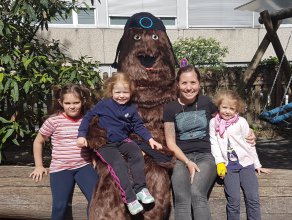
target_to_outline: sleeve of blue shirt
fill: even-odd
[[[134,126],[134,132],[144,139],[146,141],[150,141],[148,140],[152,138],[152,136],[151,134],[145,126],[142,120],[142,119],[138,113],[137,109],[133,106],[135,109],[135,110],[132,121]]]
[[[78,137],[86,137],[88,132],[90,122],[92,118],[98,115],[98,111],[100,103],[100,102],[96,104],[93,108],[88,111],[87,112],[83,118],[78,130]]]

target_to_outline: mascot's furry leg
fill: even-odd
[[[153,159],[148,156],[145,156],[145,162],[146,184],[151,194],[155,195],[155,204],[144,205],[144,213],[133,216],[130,214],[126,206],[123,202],[120,192],[108,170],[106,165],[98,159],[97,165],[97,169],[100,175],[100,179],[90,205],[90,211],[89,220],[126,220],[130,219],[161,220],[168,219],[170,210],[170,185],[168,168],[172,167],[172,162],[158,164]],[[90,126],[88,138],[89,145],[93,148],[97,149],[98,147],[103,145],[106,141],[106,132],[97,126],[98,118],[96,117],[92,122]],[[171,158],[171,153],[168,157]]]
[[[169,175],[166,169],[162,167],[157,165],[151,158],[147,158],[145,162],[146,181],[147,186],[150,192],[155,195],[155,209],[152,205],[144,206],[145,212],[143,215],[140,214],[133,216],[130,214],[122,200],[120,192],[113,179],[106,168],[105,164],[99,163],[97,168],[101,177],[97,187],[91,203],[90,213],[89,220],[126,220],[130,219],[159,220],[165,220],[169,218],[170,207],[170,195],[168,192],[170,191],[170,187]],[[169,183],[168,185],[163,184],[165,183]],[[167,210],[165,207],[169,207]]]

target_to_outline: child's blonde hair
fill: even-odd
[[[113,75],[113,76],[107,79],[104,84],[104,97],[109,98],[113,97],[112,96],[112,93],[114,85],[118,83],[126,84],[130,87],[129,88],[131,96],[133,95],[135,88],[133,83],[130,78],[128,74],[122,72],[118,72],[114,74]]]
[[[243,113],[245,108],[245,103],[241,97],[240,98],[239,94],[234,91],[230,90],[221,90],[215,95],[214,99],[214,103],[218,108],[221,104],[223,99],[227,98],[235,101],[236,105],[236,111],[240,113]]]

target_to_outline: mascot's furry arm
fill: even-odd
[[[98,123],[99,121],[99,117],[97,116],[95,116],[91,121],[89,125],[89,129],[87,138],[88,144],[91,147],[89,148],[97,149],[107,143],[107,137],[106,130],[103,128],[99,127]]]
[[[175,67],[176,61],[169,38],[166,33],[166,29],[161,20],[149,13],[145,12],[135,14],[129,18],[125,26],[123,35],[118,45],[114,65],[119,71],[129,74],[130,78],[135,83],[136,91],[131,100],[136,104],[145,125],[156,140],[164,145],[163,154],[168,158],[173,154],[167,148],[165,143],[163,127],[163,108],[164,104],[175,99],[176,95],[175,78]],[[157,220],[169,219],[171,203],[170,189],[171,183],[169,174],[173,163],[169,162],[158,161],[148,156],[146,151],[145,162],[146,183],[150,193],[155,197],[155,202],[154,206],[144,207],[145,211],[142,215],[131,216],[122,201],[120,193],[112,178],[109,174],[105,165],[98,162],[98,170],[101,177],[92,200],[90,210],[90,220],[134,219]],[[94,122],[91,126],[88,138],[89,143],[94,147],[99,147],[105,140],[105,133],[98,128]]]

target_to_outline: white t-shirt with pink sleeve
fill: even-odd
[[[52,151],[52,158],[50,166],[50,173],[52,173],[68,169],[69,170],[76,169],[84,166],[91,163],[91,153],[89,148],[81,148],[77,147],[77,139],[78,129],[81,122],[82,118],[74,120],[63,114],[53,116],[49,117],[43,124],[39,131],[43,136],[51,137]]]

